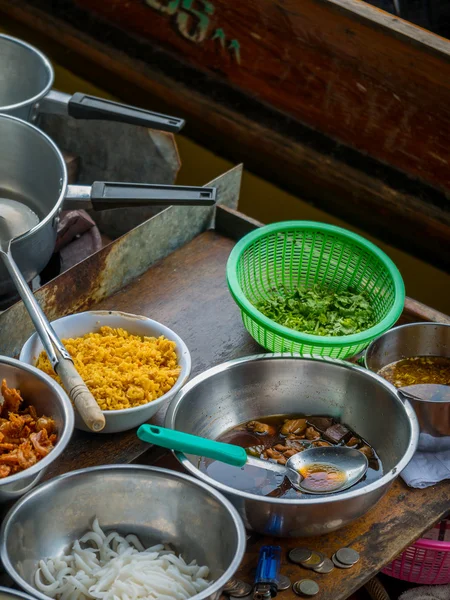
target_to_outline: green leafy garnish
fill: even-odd
[[[284,290],[277,290],[276,295],[255,305],[257,309],[267,317],[279,324],[297,331],[320,336],[336,336],[351,335],[364,331],[376,324],[375,312],[370,303],[367,292],[358,292],[350,288],[342,291],[334,291],[318,286],[310,288],[298,288],[291,292]]]

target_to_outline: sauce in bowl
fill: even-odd
[[[357,433],[335,419],[327,416],[275,415],[241,423],[219,436],[218,441],[236,445],[245,448],[248,455],[285,464],[290,457],[308,448],[324,446],[347,446],[358,450],[365,454],[369,462],[369,467],[364,477],[352,487],[352,489],[364,486],[383,476],[382,464],[373,447]],[[307,492],[301,492],[293,488],[288,478],[280,474],[249,465],[239,468],[214,460],[201,457],[198,464],[199,469],[213,479],[235,489],[256,495],[289,499],[312,498]],[[301,469],[300,473],[304,478],[301,487],[308,487],[314,495],[321,491],[327,494],[340,489],[346,481],[346,474],[330,464],[320,463],[312,463]]]
[[[388,364],[378,371],[378,374],[398,388],[421,384],[429,384],[450,385],[450,358],[435,356],[418,356],[404,359]]]
[[[338,490],[347,482],[347,476],[345,472],[333,465],[324,463],[313,463],[299,469],[299,472],[303,478],[301,485],[305,490],[309,490],[316,493],[321,492],[327,493]]]

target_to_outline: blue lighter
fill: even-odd
[[[253,600],[267,600],[277,595],[278,587],[278,579],[281,561],[281,546],[263,546],[260,550],[254,586],[254,591]]]

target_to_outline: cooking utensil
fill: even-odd
[[[357,487],[338,494],[295,499],[264,497],[238,490],[214,480],[199,469],[197,457],[176,452],[176,457],[190,473],[225,493],[237,508],[248,528],[269,535],[292,537],[318,535],[338,529],[369,511],[386,492],[416,451],[418,437],[418,423],[412,407],[399,398],[394,388],[378,375],[347,362],[316,357],[304,358],[267,354],[236,359],[214,367],[190,380],[172,401],[166,414],[165,427],[215,440],[239,424],[268,415],[297,414],[335,417],[365,439],[375,449],[383,464],[383,477],[368,484],[361,482]]]
[[[430,384],[417,384],[414,385],[398,388],[397,387],[399,394],[409,401],[429,402],[436,403],[450,403],[450,385]]]
[[[71,437],[74,427],[74,421],[73,410],[69,400],[63,389],[52,379],[34,367],[30,366],[8,357],[0,356],[0,381],[6,380],[8,387],[19,389],[25,401],[35,406],[38,415],[45,415],[54,419],[58,438],[52,451],[33,466],[16,474],[0,479],[0,502],[7,502],[15,500],[33,488],[42,477],[47,469],[61,454],[65,449]]]
[[[51,113],[70,116],[77,119],[95,119],[122,122],[170,132],[179,132],[184,125],[185,120],[81,93],[70,95],[51,89],[54,81],[54,71],[48,58],[36,48],[23,41],[0,33],[0,113],[6,113],[28,121],[35,122],[40,113]]]
[[[122,534],[135,533],[146,547],[162,542],[170,544],[188,563],[194,559],[210,568],[210,575],[213,582],[205,591],[193,596],[190,600],[218,600],[225,583],[234,576],[244,555],[246,543],[246,532],[237,511],[220,493],[194,478],[171,470],[139,465],[109,465],[70,472],[42,484],[15,505],[3,520],[0,537],[1,543],[0,553],[3,566],[16,583],[35,598],[48,600],[48,596],[34,588],[34,576],[38,561],[47,557],[59,555],[76,539],[91,526],[94,516],[98,518],[100,526],[106,531],[115,530]]]
[[[450,357],[450,324],[440,323],[413,323],[393,328],[370,344],[363,358],[364,363],[367,368],[376,373],[386,366],[402,359],[419,356]],[[413,406],[418,418],[421,432],[437,437],[450,435],[450,387],[425,384],[412,386],[398,390],[399,395],[407,398]]]
[[[158,337],[162,335],[166,338],[175,342],[176,346],[177,361],[181,369],[179,376],[173,387],[159,398],[148,403],[132,408],[117,410],[102,411],[107,423],[101,433],[114,433],[134,429],[151,418],[162,406],[170,401],[182,387],[189,377],[191,368],[191,356],[185,343],[174,331],[162,324],[146,317],[117,311],[88,311],[63,317],[52,322],[52,327],[60,339],[74,338],[81,337],[87,333],[98,332],[101,327],[121,328],[133,335],[153,337]],[[42,350],[44,349],[38,335],[34,333],[23,346],[20,355],[20,360],[34,366]],[[88,430],[80,416],[75,412],[75,427],[82,430]]]
[[[168,205],[183,204],[191,206],[209,206],[215,203],[216,188],[96,182],[91,186],[68,186],[66,165],[59,149],[47,135],[31,124],[7,115],[0,115],[0,198],[17,201],[32,210],[39,217],[39,222],[26,233],[14,240],[11,246],[11,252],[26,281],[31,281],[47,264],[54,250],[59,213],[62,208],[79,207],[100,209],[152,205]],[[0,266],[0,297],[14,291],[6,270]]]
[[[294,488],[305,493],[318,494],[336,493],[351,487],[361,479],[367,471],[368,463],[367,457],[357,450],[345,447],[330,446],[326,447],[315,447],[304,450],[294,455],[283,465],[268,460],[264,460],[248,455],[245,449],[239,446],[216,441],[197,436],[152,425],[144,424],[137,431],[138,437],[145,442],[178,451],[214,459],[238,467],[242,467],[247,464],[279,474],[282,478],[287,477]],[[303,485],[304,477],[301,472],[312,465],[324,465],[333,467],[346,475],[340,486],[330,490],[315,491]]]
[[[7,223],[12,240],[13,239],[27,232],[39,223],[39,217],[27,206],[22,203],[9,199],[0,198],[0,215]]]
[[[105,425],[105,418],[96,401],[74,366],[72,358],[56,334],[23,277],[10,252],[11,243],[14,237],[9,227],[8,221],[0,214],[0,255],[22,299],[45,349],[53,368],[62,380],[66,391],[86,425],[93,431],[101,431]]]
[[[355,355],[367,346],[370,341],[394,325],[403,310],[405,293],[402,277],[392,260],[376,246],[364,238],[345,229],[322,223],[305,221],[286,221],[261,227],[244,236],[233,249],[227,263],[227,280],[230,291],[241,312],[244,325],[257,342],[271,352],[288,352],[292,354],[329,356],[335,358],[344,358]],[[376,325],[356,334],[337,336],[325,336],[306,334],[281,325],[261,313],[256,307],[259,302],[273,295],[275,290],[286,290],[290,292],[300,287],[310,288],[314,285],[321,285],[333,290],[354,288],[359,292],[366,291],[375,311]]]
[[[281,561],[281,546],[276,546],[268,545],[260,548],[254,586],[253,600],[268,600],[277,595],[278,589],[278,580]]]

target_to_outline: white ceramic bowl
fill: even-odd
[[[107,423],[101,433],[112,433],[124,431],[137,427],[151,418],[165,402],[173,398],[186,382],[189,377],[191,369],[191,358],[187,346],[177,334],[167,327],[149,318],[116,311],[89,311],[60,318],[52,322],[52,326],[60,338],[66,339],[80,337],[88,333],[95,332],[103,326],[109,326],[113,328],[122,328],[134,335],[158,337],[162,335],[176,343],[176,353],[181,370],[178,380],[170,391],[154,401],[133,408],[108,411],[103,411]],[[23,347],[20,356],[21,361],[35,366],[39,355],[43,349],[41,342],[38,336],[35,332],[27,341]],[[75,427],[85,431],[90,431],[76,412],[75,413]]]

